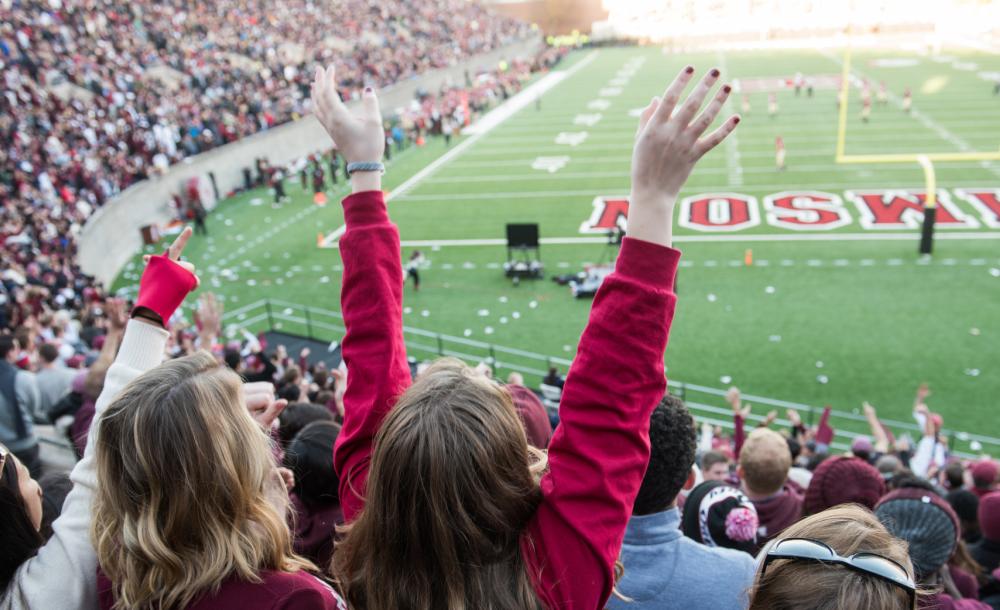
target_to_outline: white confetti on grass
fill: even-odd
[[[724,375],[720,377],[720,383],[729,385],[732,381],[732,377],[727,375]]]
[[[477,311],[477,315],[480,317],[486,317],[490,315],[490,311],[487,309],[481,309]]]

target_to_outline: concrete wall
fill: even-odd
[[[84,271],[109,285],[120,270],[142,246],[140,228],[145,225],[167,223],[172,217],[170,203],[172,194],[180,192],[186,179],[193,177],[207,178],[209,172],[214,172],[221,196],[243,185],[243,167],[254,167],[255,158],[266,157],[273,164],[285,164],[308,154],[330,148],[331,142],[314,116],[304,118],[187,159],[174,166],[164,175],[132,186],[101,208],[88,220],[79,237],[79,262]],[[473,74],[482,69],[492,69],[501,60],[532,56],[542,44],[541,39],[529,39],[476,57],[456,66],[431,72],[421,76],[389,87],[379,92],[381,107],[387,113],[410,102],[419,88],[433,91],[446,82],[463,83],[466,70]]]

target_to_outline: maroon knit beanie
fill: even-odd
[[[808,516],[838,505],[848,503],[858,503],[872,510],[886,490],[884,480],[878,470],[863,460],[853,457],[838,456],[824,460],[814,472],[804,499],[804,511]]]
[[[1000,542],[1000,491],[996,491],[987,494],[980,498],[978,513],[978,518],[983,537],[993,542]]]

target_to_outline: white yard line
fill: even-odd
[[[726,157],[730,185],[738,187],[743,185],[743,169],[741,162],[739,147],[738,130],[732,132],[726,140]],[[728,68],[724,51],[717,51],[718,66],[724,76],[728,74]],[[723,108],[725,116],[733,114],[732,99],[732,95],[727,99]]]
[[[589,190],[543,191],[515,191],[476,193],[459,193],[437,194],[407,195],[403,199],[414,202],[465,201],[482,200],[486,201],[510,199],[547,199],[571,197],[593,197],[612,194],[600,189]],[[745,184],[741,190],[758,192],[763,191],[777,192],[795,189],[787,182],[768,184]],[[940,188],[996,188],[996,182],[955,181],[950,179],[947,184],[939,183]],[[686,194],[725,192],[730,189],[729,185],[707,185],[689,184]],[[804,185],[801,190],[826,190],[843,191],[846,187],[843,181],[834,183]],[[868,179],[876,185],[866,185],[862,184],[854,186],[854,190],[875,189],[886,189],[885,179],[880,179],[877,174]],[[907,190],[923,190],[923,185],[891,185],[892,189]]]
[[[915,241],[919,238],[917,233],[911,231],[898,233],[853,233],[803,234],[693,235],[674,235],[673,240],[678,243],[699,243],[728,242],[733,243],[827,241],[835,242],[844,241]],[[426,240],[408,240],[401,243],[401,247],[461,247],[506,246],[506,240],[497,238],[480,239]],[[937,232],[934,239],[951,240],[1000,240],[1000,231],[994,232]],[[539,242],[543,245],[607,244],[607,236],[593,236],[591,237],[571,237],[541,238]]]
[[[929,116],[920,111],[916,104],[912,104],[910,114],[927,128],[935,133],[944,140],[964,152],[977,152],[968,142],[953,133]],[[1000,165],[987,161],[981,161],[980,166],[988,170],[1000,178]],[[822,54],[842,67],[844,62],[838,55],[825,51],[821,51]],[[899,108],[903,107],[902,99],[892,92],[888,92],[888,99]],[[862,78],[868,78],[864,72],[852,67],[852,73]],[[899,152],[893,150],[891,152]]]
[[[461,155],[478,141],[522,109],[535,102],[536,98],[557,85],[594,61],[599,52],[593,51],[567,70],[551,72],[514,96],[506,102],[487,114],[474,125],[463,131],[469,137],[432,162],[391,191],[386,197],[386,203],[403,196],[435,173],[442,167]],[[323,247],[329,247],[337,241],[346,230],[346,225],[342,225],[325,237],[319,245]]]
[[[517,167],[530,168],[535,159],[529,159],[494,161],[464,161],[453,164],[451,169],[495,168],[502,167]],[[796,165],[789,166],[785,173],[806,172],[855,172],[871,171],[861,167],[853,167],[845,165]],[[580,159],[573,157],[573,165],[592,165],[606,167],[620,166],[626,175],[630,166],[630,159],[625,158],[617,161],[610,161],[604,158],[592,157],[588,159]],[[979,162],[957,162],[948,164],[937,171],[960,169],[980,168]],[[757,173],[777,173],[772,164],[761,166],[744,167],[744,173],[750,174]],[[704,173],[721,174],[728,172],[728,168],[704,167],[698,165],[695,171],[695,175]],[[913,171],[910,167],[900,165],[894,168],[889,166],[882,167],[878,172],[893,171]],[[466,181],[461,177],[453,179],[434,178],[433,182],[459,182]],[[524,179],[525,174],[518,174],[517,179]],[[587,176],[601,175],[587,172]],[[553,174],[552,177],[565,174]]]

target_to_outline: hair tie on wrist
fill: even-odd
[[[385,170],[384,164],[380,162],[352,162],[347,165],[346,172],[349,177],[356,172],[379,172],[380,174],[384,174]]]

